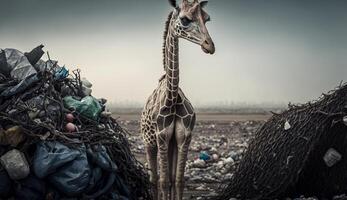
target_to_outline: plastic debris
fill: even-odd
[[[5,76],[10,76],[11,68],[8,66],[6,57],[5,52],[6,51],[1,50],[0,53],[0,73]]]
[[[288,130],[291,129],[291,126],[289,122],[287,120],[284,125],[284,130]]]
[[[91,88],[92,87],[92,83],[89,81],[84,77],[81,79],[83,86],[84,86],[88,88]]]
[[[106,109],[106,99],[97,99],[92,96],[92,84],[85,78],[81,79],[80,70],[73,70],[70,74],[67,68],[59,66],[57,61],[49,60],[45,61],[41,59],[43,51],[41,45],[26,54],[14,49],[0,50],[0,164],[0,199],[65,199],[71,197],[78,199],[117,199],[151,199],[151,192],[149,178],[144,168],[135,158],[130,149],[126,133]],[[30,161],[31,172],[27,161]]]
[[[9,145],[15,147],[19,146],[17,145],[19,144],[25,140],[25,136],[23,133],[22,129],[18,126],[14,126],[4,131],[3,129],[0,133],[0,145]]]
[[[108,171],[116,171],[117,169],[117,168],[116,164],[112,161],[107,152],[105,147],[101,145],[95,145],[93,146],[88,148],[87,151],[88,157],[90,158],[91,162],[95,164],[101,168],[102,169]]]
[[[331,149],[328,149],[323,158],[324,161],[327,166],[330,167],[334,166],[336,163],[340,161],[342,157],[341,154],[334,149],[333,148],[329,148]]]
[[[215,161],[219,159],[219,158],[218,154],[213,154],[212,157],[214,161],[215,159]]]
[[[57,171],[57,169],[74,160],[81,153],[77,150],[75,150],[71,149],[64,145],[58,142],[41,142],[37,144],[36,151],[34,155],[33,166],[33,170],[36,176],[40,178],[44,178],[56,171]]]
[[[37,73],[37,72],[33,66],[30,63],[26,56],[21,52],[15,49],[5,49],[4,51],[6,56],[7,66],[9,67],[10,71],[10,75],[12,78],[22,80],[32,75]]]
[[[84,96],[90,96],[92,92],[92,89],[91,89],[87,87],[83,86],[82,89]]]
[[[44,45],[39,45],[39,46],[33,49],[32,51],[25,53],[24,54],[27,58],[29,62],[32,66],[36,66],[35,65],[41,58],[44,54],[44,53],[43,49]]]
[[[206,162],[204,160],[198,159],[193,162],[193,166],[198,168],[202,168],[206,167]]]
[[[55,72],[55,76],[54,74],[56,80],[61,80],[67,78],[69,74],[69,71],[64,67],[63,67],[59,69]]]
[[[50,175],[48,179],[58,190],[65,194],[69,196],[76,195],[82,193],[88,186],[91,174],[91,169],[88,162],[85,147],[81,146],[78,150],[79,153],[74,160],[70,162],[65,164],[65,165],[58,169],[58,171]]]
[[[9,87],[0,94],[0,96],[5,97],[10,97],[14,95],[22,92],[33,85],[34,84],[39,80],[36,74],[32,74],[26,77],[20,82],[16,85],[12,87]]]
[[[80,101],[77,100],[70,96],[63,98],[64,102],[64,104],[67,108],[72,109],[76,111],[80,114],[86,117],[91,119],[96,120],[98,119],[100,114],[102,110],[102,108],[98,101],[93,97],[89,96],[85,97]]]
[[[9,175],[12,180],[18,180],[26,178],[29,174],[30,172],[29,165],[23,153],[15,149],[13,149],[5,154],[0,158],[0,162]]]
[[[210,160],[211,158],[211,157],[206,151],[202,151],[201,153],[200,151],[199,159],[206,161]]]

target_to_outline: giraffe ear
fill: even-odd
[[[171,6],[175,8],[177,7],[177,5],[176,0],[168,0]]]
[[[203,0],[199,2],[201,3],[200,4],[201,8],[207,7],[205,6],[208,4],[208,0]]]

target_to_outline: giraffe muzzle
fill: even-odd
[[[215,46],[212,40],[211,39],[207,39],[202,43],[201,47],[204,52],[210,54],[214,54],[215,52]]]

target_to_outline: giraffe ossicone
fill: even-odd
[[[201,46],[202,50],[206,53],[212,54],[216,51],[214,44],[205,25],[206,22],[210,20],[210,16],[202,9],[206,5],[206,1],[192,0],[194,1],[183,0],[179,7],[174,0],[169,0],[170,4],[174,7],[174,11],[170,13],[165,27],[163,51],[164,57],[163,61],[165,74],[159,81],[159,85],[153,92],[148,99],[141,116],[141,131],[144,141],[148,165],[150,172],[150,180],[153,185],[153,189],[154,199],[167,200],[181,200],[183,196],[184,184],[184,174],[188,151],[195,123],[196,117],[193,107],[182,91],[179,87],[179,38],[185,39]],[[159,165],[159,178],[158,175],[158,163]]]

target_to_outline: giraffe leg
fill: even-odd
[[[189,147],[191,140],[191,131],[187,129],[186,129],[181,120],[177,120],[176,126],[175,129],[175,135],[177,143],[178,150],[177,155],[177,168],[175,184],[176,184],[176,199],[178,200],[182,200],[183,197],[184,183],[185,182],[184,177],[185,168],[188,154]]]
[[[169,164],[170,182],[171,182],[170,189],[170,198],[171,200],[175,200],[175,195],[176,191],[175,188],[175,184],[177,165],[177,144],[175,136],[173,135],[170,141],[169,150]]]
[[[158,198],[158,183],[157,164],[157,154],[158,150],[156,145],[154,146],[152,146],[146,145],[145,150],[146,148],[146,156],[147,158],[150,177],[150,181],[152,184],[152,186],[153,200],[157,200]]]
[[[157,142],[159,153],[159,173],[160,179],[159,177],[160,191],[160,199],[163,200],[168,200],[168,198],[170,190],[170,182],[169,165],[168,167],[169,162],[168,155],[168,151],[169,143],[173,134],[174,124],[173,122],[169,127],[165,128],[157,134]]]

